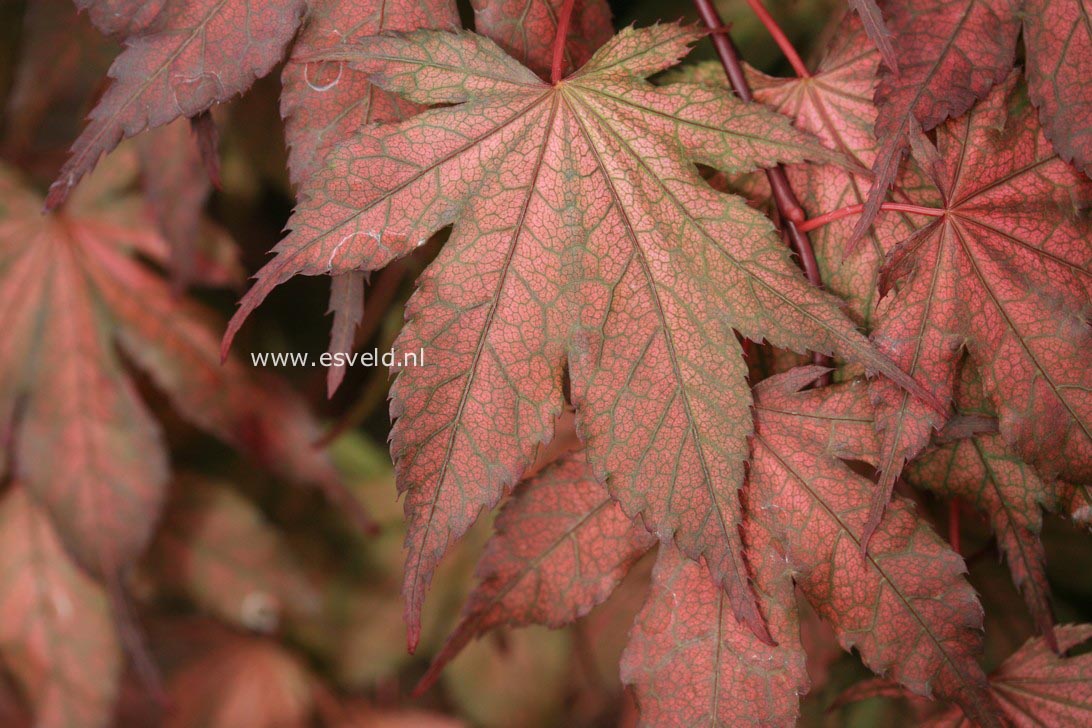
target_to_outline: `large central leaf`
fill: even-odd
[[[752,427],[745,365],[732,330],[788,348],[841,354],[913,388],[913,382],[871,348],[832,298],[806,284],[768,221],[741,200],[712,190],[698,174],[696,162],[734,173],[783,162],[838,159],[784,119],[720,90],[687,84],[653,87],[644,78],[676,63],[701,34],[675,24],[619,33],[572,76],[550,86],[485,38],[465,33],[422,32],[369,39],[367,44],[334,52],[333,58],[371,74],[373,83],[418,104],[447,104],[397,124],[373,126],[332,151],[290,223],[292,234],[280,244],[228,330],[228,343],[244,317],[278,284],[299,273],[314,275],[375,270],[416,248],[438,229],[455,222],[451,239],[419,282],[398,347],[404,351],[425,349],[427,366],[403,369],[393,390],[393,450],[409,523],[406,593],[411,646],[416,640],[417,616],[431,573],[450,544],[519,479],[563,406],[563,373],[570,370],[571,394],[591,465],[629,516],[637,516],[664,541],[673,538],[690,558],[705,558],[716,581],[727,590],[737,616],[766,637],[740,553],[738,495]]]

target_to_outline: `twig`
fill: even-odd
[[[792,189],[782,165],[765,170],[770,184],[774,201],[780,215],[792,249],[809,282],[816,287],[822,287],[822,281],[815,254],[809,239],[797,226],[805,221],[805,213]],[[753,96],[739,59],[738,53],[729,36],[723,32],[713,32],[711,36],[712,42],[732,88],[739,97],[746,102],[753,102]],[[695,6],[702,20],[710,30],[722,29],[723,23],[711,0],[694,0]],[[831,358],[819,353],[814,353],[813,362],[822,366],[831,366]],[[829,375],[825,375],[819,386],[829,382]]]
[[[760,0],[746,0],[749,6],[768,31],[794,70],[797,76],[801,78],[810,78],[811,74],[794,47],[778,24]]]
[[[808,232],[840,219],[853,215],[861,214],[864,208],[864,204],[855,204],[838,209],[804,221],[797,228],[802,232]],[[937,208],[928,207],[905,203],[885,202],[880,205],[880,210],[905,212],[936,217],[940,217],[945,214],[945,210]]]

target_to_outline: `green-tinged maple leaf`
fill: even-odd
[[[991,696],[1000,713],[1012,726],[1070,726],[1087,725],[1092,719],[1092,655],[1085,653],[1078,656],[1059,656],[1041,639],[1030,639],[989,676]],[[1059,648],[1064,652],[1088,641],[1092,636],[1092,625],[1063,625],[1056,628]],[[954,709],[925,723],[928,728],[973,728],[973,723]]]
[[[1092,478],[1092,363],[1087,354],[1092,345],[1088,316],[1092,306],[1092,232],[1087,209],[1092,199],[1092,183],[1060,158],[1044,137],[1034,111],[1014,76],[971,112],[938,128],[940,214],[893,249],[882,273],[881,291],[895,284],[895,292],[881,303],[873,342],[942,398],[950,401],[964,346],[979,373],[993,409],[999,414],[1001,434],[1014,451],[1048,480],[1058,477],[1082,484]],[[871,385],[879,429],[885,441],[879,466],[884,477],[869,519],[875,525],[904,461],[919,453],[943,418],[879,379]]]
[[[555,628],[571,623],[608,598],[638,558],[655,544],[654,536],[632,523],[593,475],[583,452],[568,453],[520,486],[495,522],[496,531],[476,569],[480,584],[470,595],[459,625],[434,659],[418,690],[429,686],[441,669],[472,639],[501,625],[518,626],[540,624]],[[756,638],[733,621],[733,625]]]
[[[362,3],[351,3],[338,0],[320,0],[310,3],[302,32],[293,45],[292,55],[282,71],[281,113],[285,120],[286,141],[289,148],[288,166],[292,182],[299,186],[320,167],[329,148],[352,138],[365,124],[404,119],[421,108],[370,84],[365,74],[342,63],[306,60],[385,31],[406,31],[421,28],[453,28],[458,26],[458,15],[453,0],[372,0]],[[335,353],[352,351],[355,331],[363,315],[365,277],[361,272],[347,272],[332,279],[329,312],[334,315],[328,352]],[[332,395],[344,378],[345,365],[330,367],[328,374],[328,394]]]
[[[183,477],[175,480],[165,519],[144,563],[164,592],[186,596],[220,618],[255,631],[275,631],[284,616],[311,616],[319,610],[321,596],[317,587],[283,537],[255,506],[226,486],[193,477]]]
[[[767,530],[794,571],[796,584],[821,617],[831,625],[844,649],[856,649],[867,666],[924,696],[935,694],[957,701],[980,725],[998,725],[986,694],[986,679],[975,659],[981,645],[982,607],[966,578],[963,560],[946,546],[904,500],[895,499],[874,534],[867,556],[861,551],[874,484],[854,472],[838,457],[874,461],[878,444],[869,427],[872,412],[864,382],[801,392],[797,391],[823,373],[819,368],[805,367],[766,380],[755,387],[756,429],[746,492],[747,516]]]
[[[135,157],[120,153],[57,214],[41,215],[41,200],[6,169],[0,171],[0,314],[6,329],[0,343],[0,432],[11,432],[0,453],[0,470],[13,472],[55,521],[59,535],[80,562],[99,576],[113,576],[143,550],[162,506],[168,472],[160,428],[136,392],[125,364],[132,363],[168,396],[177,411],[195,425],[244,450],[288,476],[334,489],[339,478],[325,457],[311,447],[318,430],[301,403],[279,380],[254,375],[235,360],[221,367],[214,337],[207,326],[208,312],[173,293],[168,283],[136,258],[140,255],[161,264],[166,261],[168,247],[138,199],[125,193],[134,181]]]
[[[756,98],[793,119],[796,127],[812,133],[830,147],[841,152],[865,170],[873,165],[879,148],[872,130],[877,116],[873,99],[880,56],[870,43],[857,16],[846,15],[840,23],[835,36],[813,75],[808,78],[773,78],[753,71],[750,76]],[[884,213],[865,235],[865,244],[848,257],[845,245],[855,223],[854,216],[835,220],[809,233],[819,262],[824,286],[846,301],[856,320],[870,329],[878,300],[877,277],[886,254],[895,242],[907,238],[915,227],[907,213]],[[866,174],[832,166],[790,165],[786,172],[809,218],[865,202],[872,184]],[[907,168],[899,178],[899,186],[888,195],[893,202],[908,202],[907,191],[917,191],[927,183],[914,168]]]
[[[519,478],[562,407],[562,376],[568,362],[573,400],[592,466],[628,515],[637,516],[664,541],[674,538],[690,558],[705,557],[715,578],[728,590],[736,615],[764,634],[740,555],[738,497],[751,427],[745,371],[732,330],[788,348],[835,352],[922,391],[867,344],[833,298],[806,284],[766,219],[738,198],[718,193],[700,178],[694,162],[734,172],[786,161],[842,159],[770,112],[708,87],[684,84],[653,87],[643,77],[675,64],[701,34],[676,24],[621,32],[579,70],[552,87],[480,35],[426,32],[387,36],[332,55],[370,74],[373,83],[419,104],[446,104],[401,123],[371,127],[331,152],[289,224],[291,231],[244,300],[225,337],[225,348],[248,313],[276,286],[292,276],[370,271],[410,252],[437,230],[455,222],[451,239],[419,282],[397,349],[426,349],[429,366],[403,369],[394,386],[392,448],[409,523],[405,592],[411,645],[417,640],[417,618],[430,575],[448,547]]]
[[[34,712],[37,728],[98,728],[110,724],[123,660],[104,591],[71,561],[48,518],[18,483],[10,484],[0,500],[0,661],[12,672]]]

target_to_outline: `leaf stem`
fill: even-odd
[[[782,220],[791,248],[796,255],[808,281],[817,287],[822,287],[821,276],[813,248],[805,232],[798,227],[805,219],[805,214],[790,184],[783,168],[778,166],[765,170],[770,184],[773,198]],[[722,30],[723,22],[711,0],[693,0],[700,18],[712,32],[711,39],[732,88],[741,99],[747,102],[754,100],[735,47],[729,35]],[[815,364],[830,367],[831,361],[829,357],[816,353],[814,357]]]
[[[864,208],[864,204],[856,204],[829,212],[802,222],[799,226],[799,231],[808,232],[840,219],[853,215],[861,214]],[[879,209],[889,211],[897,211],[936,217],[940,217],[945,214],[945,210],[906,203],[884,202]]]
[[[778,24],[760,0],[747,0],[748,4],[756,16],[766,28],[794,70],[797,76],[801,78],[810,78],[811,75],[795,48]]]
[[[558,18],[558,22],[553,47],[551,70],[551,84],[556,85],[561,80],[564,66],[564,52],[566,40],[576,0],[564,0]]]

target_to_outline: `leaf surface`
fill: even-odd
[[[790,348],[839,353],[922,391],[868,346],[832,298],[806,284],[766,219],[739,199],[713,191],[696,172],[694,161],[733,172],[786,161],[841,159],[769,112],[711,88],[686,84],[652,87],[643,77],[675,64],[699,34],[678,25],[623,31],[560,85],[549,86],[486,38],[464,33],[417,33],[374,40],[335,56],[371,73],[373,82],[420,104],[448,104],[398,124],[373,126],[333,152],[290,222],[291,231],[244,300],[225,337],[225,347],[245,317],[275,286],[291,277],[374,269],[410,252],[438,229],[455,222],[451,239],[421,279],[396,349],[429,351],[429,366],[405,368],[392,388],[392,448],[409,523],[405,592],[411,645],[416,641],[417,617],[431,573],[451,543],[520,478],[562,407],[562,372],[568,360],[574,402],[592,466],[630,517],[641,514],[647,527],[665,541],[673,537],[691,558],[705,557],[742,619],[763,633],[740,556],[738,496],[750,420],[745,371],[732,330]]]
[[[110,68],[111,84],[90,114],[90,122],[73,145],[71,154],[52,186],[45,204],[54,209],[67,198],[73,186],[96,165],[100,157],[114,149],[119,142],[149,128],[160,127],[182,116],[192,117],[248,89],[256,77],[264,76],[279,60],[297,28],[304,8],[304,0],[278,0],[274,2],[253,2],[249,0],[178,0],[166,3],[153,22],[127,38],[125,49]]]
[[[1092,718],[1092,655],[1086,654],[1059,658],[1041,638],[1030,639],[989,676],[992,697],[1002,714],[1013,726],[1084,725]],[[1065,651],[1088,641],[1092,636],[1092,625],[1061,625],[1056,630],[1060,649]],[[954,709],[928,722],[929,728],[971,728],[972,724]]]
[[[1026,0],[1023,17],[1024,39],[1027,51],[1027,75],[1030,99],[1040,110],[1044,132],[1062,158],[1075,164],[1087,175],[1092,176],[1092,89],[1086,80],[1092,76],[1092,4],[1087,0]]]
[[[895,284],[895,293],[882,302],[873,339],[877,346],[946,401],[952,398],[962,347],[966,347],[1000,422],[1001,433],[1012,448],[1044,478],[1086,482],[1092,475],[1092,365],[1086,353],[1092,345],[1087,313],[1092,302],[1092,236],[1087,209],[1092,199],[1090,182],[1058,156],[1043,135],[1033,109],[1013,77],[970,113],[937,129],[944,214],[918,229],[891,252],[881,278],[881,291]],[[883,482],[869,521],[874,526],[904,461],[920,452],[943,418],[877,379],[871,389],[877,408],[877,425],[884,437]]]
[[[876,673],[888,676],[920,695],[938,694],[956,701],[982,725],[998,725],[986,694],[986,679],[974,657],[981,648],[982,608],[965,575],[964,561],[947,547],[905,501],[894,500],[874,535],[869,553],[862,557],[861,546],[874,484],[854,472],[838,457],[871,460],[877,450],[866,429],[870,415],[867,388],[862,382],[802,392],[797,391],[823,373],[821,368],[805,367],[765,380],[755,388],[756,428],[747,492],[748,514],[768,530],[795,571],[796,584],[821,617],[832,625],[843,648],[858,650],[864,663]]]
[[[785,563],[773,549],[766,549],[766,563],[756,566],[755,585],[763,599],[764,613],[778,646],[766,645],[733,618],[725,593],[716,587],[707,569],[689,559],[670,543],[661,545],[646,602],[634,622],[621,664],[622,681],[634,687],[643,725],[770,725],[793,726],[799,713],[798,695],[806,692],[808,687],[790,573]],[[765,546],[750,540],[747,547],[755,549]]]
[[[480,585],[470,594],[458,626],[441,649],[417,690],[430,683],[443,667],[471,640],[501,625],[516,626],[539,624],[557,628],[571,623],[608,598],[638,558],[655,544],[654,536],[633,523],[593,477],[583,452],[569,453],[520,486],[497,519],[495,530],[476,569]]]

